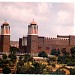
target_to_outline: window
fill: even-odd
[[[8,33],[8,26],[5,26],[5,29],[7,35]]]

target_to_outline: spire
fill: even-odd
[[[34,19],[33,20],[34,22]]]
[[[5,18],[5,23],[7,21]]]

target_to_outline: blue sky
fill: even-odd
[[[57,2],[0,2],[0,25],[2,25],[2,24],[6,19],[7,21],[10,25],[11,29],[11,40],[17,40],[21,37],[23,37],[23,35],[27,35],[28,31],[28,25],[32,22],[33,18],[39,27],[39,31],[38,35],[40,36],[51,37],[56,37],[58,35],[74,35],[74,3],[70,2],[72,3],[68,2],[70,3],[61,2],[57,3],[59,2],[55,3]]]

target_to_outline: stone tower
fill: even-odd
[[[34,20],[33,18],[33,20],[30,24],[29,26],[28,24],[28,34],[27,38],[28,36],[27,41],[27,52],[32,54],[33,53],[37,53],[38,47],[38,26]]]
[[[9,52],[10,48],[10,27],[8,23],[6,22],[4,22],[1,26],[1,52]]]

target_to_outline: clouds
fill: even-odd
[[[58,17],[62,20],[60,21],[67,20],[70,16],[70,14],[68,12],[64,11],[59,11],[58,13]]]
[[[47,12],[49,8],[48,9],[49,4],[45,3],[40,3],[38,4],[38,8],[37,8],[39,13],[46,14],[44,13],[48,13]],[[51,4],[50,3],[50,5],[51,5]]]
[[[68,25],[66,24],[70,22],[70,18],[73,17],[72,14],[71,15],[68,11],[62,10],[60,10],[57,15],[57,20],[56,20],[60,25],[63,24],[63,25],[65,24]]]
[[[35,20],[37,23],[39,27],[39,35],[51,37],[51,36],[54,37],[59,34],[62,34],[60,35],[65,34],[65,35],[68,34],[73,34],[74,32],[74,28],[73,30],[74,24],[74,4],[72,3],[56,3],[44,2],[46,3],[40,2],[36,2],[38,3],[32,2],[3,2],[5,3],[0,3],[0,25],[4,22],[5,18],[10,24],[11,28],[11,40],[18,40],[20,36],[21,38],[22,36],[27,34],[28,24],[31,24],[29,23],[33,20],[31,19],[35,19]]]

